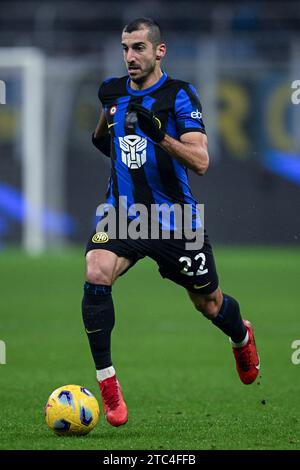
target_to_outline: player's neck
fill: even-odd
[[[131,80],[130,83],[130,87],[135,90],[142,90],[148,88],[152,86],[159,81],[163,74],[162,70],[160,68],[156,70],[153,73],[148,76],[144,82],[140,83],[136,83]]]

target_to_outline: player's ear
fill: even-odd
[[[156,49],[156,60],[160,60],[165,56],[166,52],[166,45],[163,43],[162,43],[158,45]]]

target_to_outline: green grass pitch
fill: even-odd
[[[115,284],[113,291],[116,313],[116,324],[113,336],[113,359],[129,409],[129,421],[125,427],[114,428],[107,424],[102,414],[95,430],[85,437],[57,437],[49,430],[44,421],[43,407],[51,391],[61,385],[74,383],[84,385],[100,399],[87,339],[83,330],[80,307],[83,281],[84,259],[79,250],[31,259],[18,252],[1,252],[0,257],[0,277],[1,281],[0,312],[1,320],[0,339],[6,342],[7,363],[0,366],[0,449],[157,449],[300,449],[299,389],[300,365],[291,364],[292,342],[300,337],[299,306],[299,279],[300,251],[296,249],[278,248],[216,248],[215,252],[222,289],[239,300],[244,317],[253,321],[262,364],[261,379],[248,387],[239,382],[228,339],[193,308],[184,290],[159,276],[155,263],[150,260],[143,260]]]

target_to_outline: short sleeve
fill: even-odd
[[[206,133],[205,128],[202,117],[202,107],[199,98],[195,89],[191,84],[185,84],[177,93],[175,99],[175,105],[174,110],[176,119],[177,129],[180,137],[183,133],[191,132],[199,132]]]
[[[98,97],[100,101],[102,104],[103,106],[105,103],[107,98],[108,86],[108,85],[117,80],[117,78],[115,77],[111,77],[105,80],[104,80],[99,88],[98,93]]]

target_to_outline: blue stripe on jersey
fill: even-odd
[[[188,204],[192,206],[192,213],[193,215],[198,214],[196,206],[197,202],[193,196],[191,192],[186,169],[176,160],[172,158],[175,173],[176,173],[181,190],[184,196],[184,200],[185,204]],[[192,224],[193,229],[200,227],[201,226],[202,226],[200,219],[199,221],[195,219],[194,221],[193,219],[193,226]]]
[[[113,193],[113,186],[112,177],[109,178],[108,186],[106,194],[107,194],[105,204],[103,205],[101,204],[103,212],[103,215],[99,215],[97,210],[96,216],[94,220],[94,224],[96,227],[98,223],[105,218],[109,210],[109,205],[116,207],[116,201],[115,197]]]
[[[161,78],[153,85],[147,88],[140,90],[134,90],[134,89],[130,87],[130,76],[128,79],[126,85],[128,93],[132,94],[130,95],[141,96],[151,93],[161,86],[166,80],[167,79],[167,75],[164,71],[163,74]]]
[[[191,115],[197,109],[193,105],[190,98],[185,90],[181,89],[177,94],[175,101],[175,113],[180,124],[183,128],[187,128],[204,129],[204,126],[200,123],[198,119],[193,119]]]
[[[152,191],[153,198],[156,204],[167,204],[169,207],[174,205],[174,201],[167,199],[165,195],[165,191],[161,181],[160,176],[157,165],[154,146],[151,142],[148,141],[147,153],[152,164],[144,165],[144,170],[147,181]],[[159,220],[163,229],[169,229],[174,230],[174,220],[173,215],[171,212],[170,221],[170,225],[168,220],[166,221],[163,219],[161,211],[159,214]]]
[[[147,138],[148,142],[147,147],[147,153],[149,156],[150,165],[145,165],[144,168],[146,178],[148,183],[152,190],[153,197],[156,204],[167,204],[170,208],[174,203],[174,201],[169,201],[165,196],[165,190],[161,180],[160,175],[157,164],[154,145],[151,140]],[[172,230],[176,229],[176,226],[173,212],[170,213],[170,220],[165,220],[161,211],[159,214],[159,220],[161,224],[163,230]],[[156,100],[150,96],[146,96],[142,102],[142,106],[150,110]]]
[[[179,140],[179,136],[178,131],[173,114],[170,113],[168,117],[168,119],[166,127],[166,133],[170,136],[178,140]]]
[[[198,93],[194,86],[191,84],[188,85],[193,94],[197,97],[198,100],[200,100]]]
[[[180,188],[184,196],[184,203],[192,205],[192,214],[197,214],[196,206],[197,202],[193,196],[191,192],[188,177],[187,171],[186,167],[179,162],[174,158],[172,158],[173,168],[174,166],[174,171],[177,177]],[[174,119],[170,114],[167,124],[166,129],[167,134],[175,138],[178,138],[178,136]],[[193,220],[193,226],[192,224],[193,229],[197,228],[202,225],[200,220],[200,224]]]
[[[116,202],[115,197],[113,193],[113,186],[112,179],[110,176],[109,183],[107,194],[106,202],[111,205],[116,206]]]
[[[124,128],[126,109],[127,111],[127,104],[131,97],[127,96],[128,97],[122,97],[116,101],[117,110],[114,116],[114,122],[117,122],[116,126],[118,126],[118,136],[113,138],[113,143],[115,150],[117,159],[113,163],[115,166],[118,188],[119,196],[127,196],[127,205],[126,210],[131,205],[135,203],[134,199],[133,190],[133,184],[129,169],[122,161],[122,151],[119,144],[119,135],[124,136],[126,135],[125,128]]]
[[[174,167],[174,170],[179,182],[182,193],[183,193],[185,202],[191,203],[191,199],[187,201],[187,197],[185,197],[191,195],[189,188],[187,175],[186,168],[183,164],[179,163],[175,158],[172,158],[172,162]],[[166,133],[172,137],[178,139],[178,135],[174,119],[173,119],[172,115],[169,115],[166,128]]]
[[[150,96],[145,96],[142,101],[142,106],[143,106],[149,110],[151,110],[152,107],[156,100],[156,99]]]

